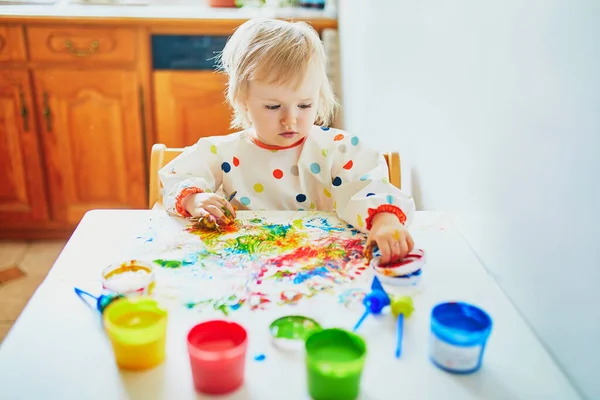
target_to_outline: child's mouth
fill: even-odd
[[[287,139],[289,139],[294,137],[299,133],[297,132],[283,132],[279,134],[279,135]]]

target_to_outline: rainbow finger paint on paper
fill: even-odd
[[[367,350],[365,341],[360,336],[344,330],[335,328],[322,330],[312,334],[307,340],[305,345],[308,382],[308,388],[311,398],[317,400],[349,400],[356,399],[359,394],[361,377]]]
[[[103,316],[104,329],[110,339],[117,364],[120,368],[132,370],[142,370],[152,368],[162,363],[165,357],[167,317],[167,311],[159,306],[155,300],[147,297],[136,297],[134,298],[120,298],[110,303],[104,311]]]
[[[288,213],[281,213],[278,219],[276,213],[267,218],[248,212],[244,215],[240,211],[236,222],[220,232],[187,226],[184,245],[179,244],[163,252],[154,259],[163,287],[170,287],[170,296],[178,296],[188,308],[211,307],[226,314],[241,308],[257,310],[279,305],[293,305],[317,295],[346,290],[368,269],[362,254],[366,236],[330,214],[323,216],[316,213],[290,218]],[[158,288],[157,295],[165,292]],[[211,280],[211,284],[206,286],[206,280]]]

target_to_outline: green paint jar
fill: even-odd
[[[335,328],[322,330],[310,335],[305,344],[309,393],[314,400],[349,400],[358,398],[361,377],[367,350],[365,341],[360,336],[345,330]]]

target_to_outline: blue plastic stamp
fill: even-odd
[[[451,373],[466,374],[475,372],[480,369],[486,344],[492,328],[492,320],[486,312],[475,306],[465,303],[453,302],[439,304],[432,309],[431,317],[430,358],[434,364],[443,370]]]

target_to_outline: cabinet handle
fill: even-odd
[[[46,131],[49,133],[53,132],[52,131],[52,118],[51,111],[48,104],[48,93],[44,91],[43,96],[43,106],[42,113],[45,119],[46,125]]]
[[[77,57],[86,57],[96,53],[100,46],[98,39],[93,41],[88,49],[78,49],[74,47],[73,43],[69,40],[65,40],[63,46],[68,52],[70,54]]]
[[[29,111],[26,104],[23,89],[22,91],[22,87],[20,90],[19,96],[21,104],[20,111],[20,113],[22,117],[24,130],[25,132],[29,132]]]

